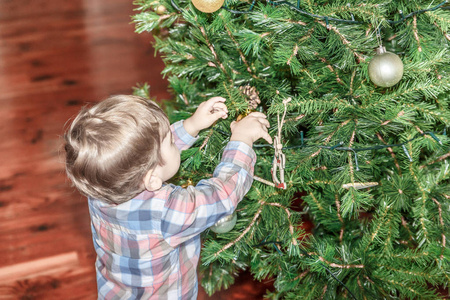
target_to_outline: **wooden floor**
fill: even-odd
[[[71,188],[64,174],[64,168],[61,136],[66,121],[77,113],[82,105],[98,101],[112,94],[131,93],[131,89],[137,83],[150,82],[152,95],[160,99],[171,99],[166,89],[167,83],[159,76],[164,64],[156,57],[150,44],[151,36],[147,34],[137,35],[129,21],[133,11],[132,0],[70,0],[65,1],[47,0],[0,0],[0,299],[96,299],[96,286],[93,264],[95,259],[90,232],[87,201]],[[216,294],[210,298],[201,290],[198,299],[261,299],[266,285],[252,282],[247,276],[228,292]]]

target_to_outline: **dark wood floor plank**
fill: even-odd
[[[160,59],[154,57],[150,35],[136,35],[130,20],[133,10],[132,1],[112,0],[107,3],[95,1],[53,1],[49,0],[15,1],[0,0],[0,219],[0,276],[7,276],[6,272],[31,268],[48,258],[50,262],[67,253],[77,253],[77,263],[51,267],[47,273],[30,270],[32,274],[17,272],[0,284],[0,299],[96,299],[96,287],[94,266],[95,254],[92,244],[86,199],[73,189],[65,176],[61,139],[66,121],[75,115],[83,105],[101,100],[111,94],[131,93],[136,83],[149,82],[152,86],[152,94],[159,99],[170,99],[170,94],[166,90],[167,84],[160,76],[163,65]]]
[[[88,211],[86,199],[73,189],[64,172],[63,144],[62,137],[66,122],[76,114],[82,106],[99,101],[112,94],[131,93],[135,84],[147,82],[151,85],[152,95],[159,100],[171,98],[167,90],[167,81],[162,79],[160,73],[164,67],[160,58],[154,56],[150,34],[136,35],[130,17],[133,13],[132,0],[89,1],[79,0],[64,1],[48,0],[0,0],[0,221],[0,299],[81,299],[85,300],[96,299],[96,286],[94,264],[96,256],[92,244]],[[246,292],[246,299],[260,299],[265,287],[253,283],[248,275],[239,281],[247,284],[252,293]],[[209,297],[200,288],[199,299],[239,299],[239,285],[233,292],[225,292]],[[48,262],[48,270],[44,267]]]

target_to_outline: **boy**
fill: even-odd
[[[66,169],[68,176],[79,191],[88,197],[94,246],[97,253],[96,269],[99,299],[196,299],[198,286],[196,270],[200,253],[200,234],[220,219],[231,214],[251,187],[256,156],[251,147],[256,139],[263,138],[272,143],[268,131],[269,123],[263,113],[252,113],[240,121],[231,123],[231,138],[224,150],[221,161],[211,179],[201,181],[194,187],[182,188],[165,182],[175,175],[180,165],[180,150],[186,149],[193,144],[199,131],[210,126],[220,118],[228,118],[224,98],[216,97],[202,103],[191,117],[170,126],[167,116],[154,102],[140,97],[119,95],[111,97],[90,108],[83,109],[74,120],[65,135]]]

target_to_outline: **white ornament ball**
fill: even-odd
[[[387,51],[382,45],[377,50],[377,54],[372,59],[369,64],[368,69],[369,76],[372,82],[378,86],[383,87],[389,87],[393,86],[398,83],[401,79],[403,75],[403,63],[399,57],[395,54]]]
[[[199,10],[205,13],[211,13],[216,11],[220,9],[222,6],[224,2],[224,0],[192,0],[193,5]]]
[[[218,233],[225,233],[231,231],[234,227],[237,221],[237,216],[236,212],[233,212],[232,214],[222,218],[212,226],[210,228],[213,232]]]
[[[156,13],[160,15],[162,15],[166,13],[167,12],[167,8],[163,5],[159,5],[156,9]]]

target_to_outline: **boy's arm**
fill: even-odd
[[[214,224],[223,217],[232,213],[236,207],[251,187],[253,180],[254,165],[256,161],[256,155],[252,148],[243,142],[233,141],[228,143],[224,151],[221,162],[216,168],[212,178],[200,181],[195,187],[191,186],[185,189],[177,187],[173,190],[165,206],[165,209],[162,217],[161,230],[164,237],[169,244],[174,247],[199,234]]]
[[[185,120],[180,121],[175,123],[171,126],[171,130],[174,136],[176,145],[180,151],[185,150],[192,146],[197,139],[198,132],[209,127],[220,118],[226,119],[228,116],[227,112],[228,112],[226,105],[224,103],[225,99],[221,97],[213,97],[206,101],[201,103],[193,115]]]
[[[175,144],[180,151],[185,150],[191,147],[195,142],[198,138],[199,137],[194,137],[188,133],[185,129],[183,124],[185,120],[181,120],[181,121],[176,122],[170,126],[170,129],[173,135],[175,142]]]

